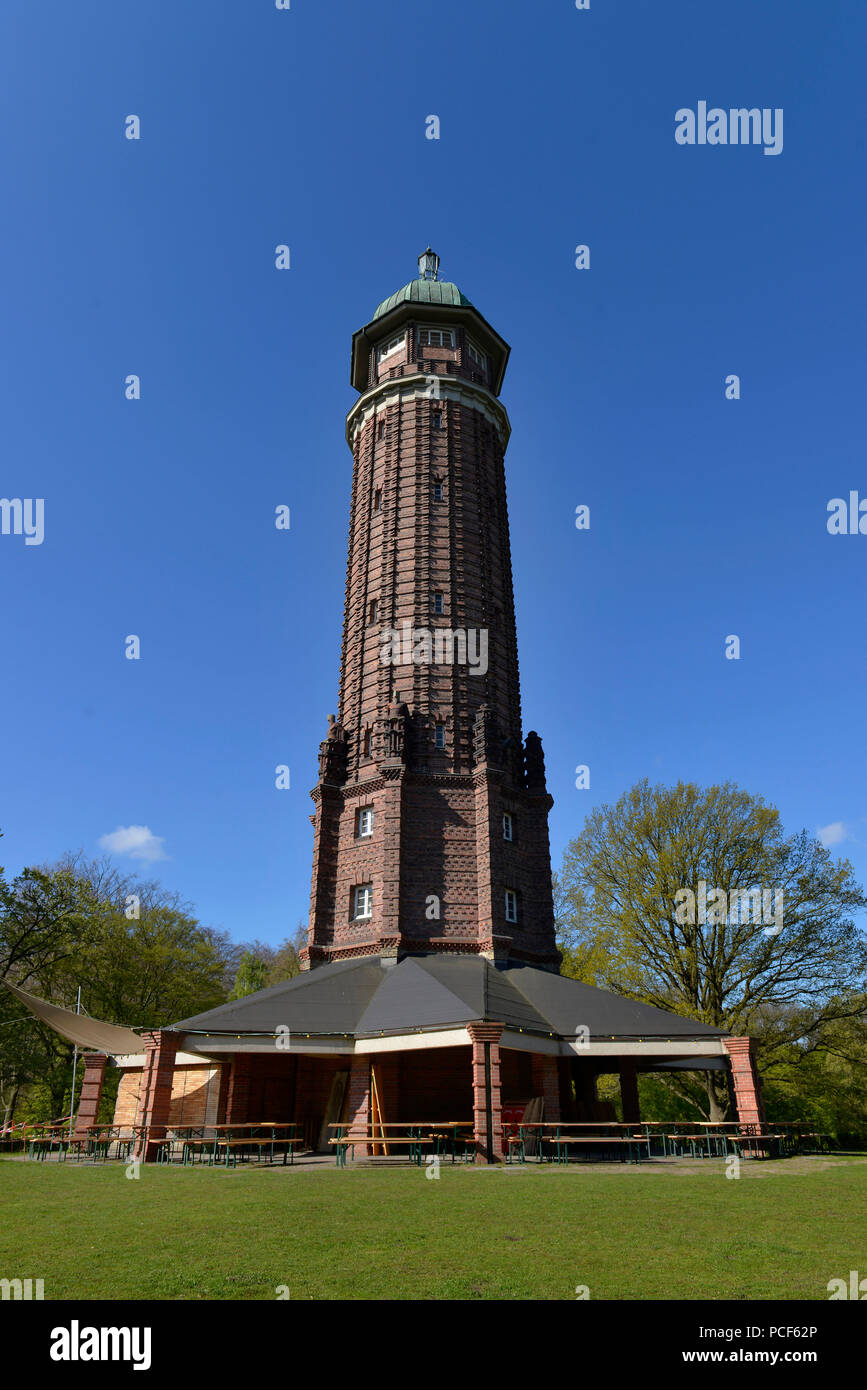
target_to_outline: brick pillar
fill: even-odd
[[[370,1058],[366,1055],[352,1056],[351,1065],[348,1083],[348,1093],[347,1112],[349,1134],[366,1131],[370,1123]],[[369,1145],[365,1148],[359,1145],[354,1152],[369,1152]]]
[[[624,1123],[636,1123],[640,1121],[640,1114],[639,1095],[635,1062],[631,1059],[621,1059],[619,1071],[620,1081],[620,1088]]]
[[[251,1118],[261,1118],[249,1116],[249,1107],[252,1055],[247,1053],[237,1053],[233,1055],[226,1099],[225,1124],[244,1124]]]
[[[142,1033],[145,1046],[145,1063],[142,1076],[140,1099],[140,1124],[146,1127],[146,1133],[137,1135],[134,1156],[148,1162],[156,1159],[159,1150],[155,1141],[165,1137],[170,1109],[175,1060],[180,1035],[167,1029]]]
[[[75,1137],[82,1136],[88,1126],[97,1124],[106,1066],[108,1059],[107,1054],[95,1053],[86,1053],[83,1058],[84,1072],[74,1130]]]
[[[761,1081],[755,1063],[754,1042],[748,1037],[729,1037],[722,1040],[729,1055],[731,1081],[733,1086],[738,1120],[743,1124],[765,1124],[765,1114],[761,1091]]]
[[[544,1100],[544,1120],[557,1123],[561,1120],[560,1088],[558,1058],[542,1054],[533,1053],[531,1058],[534,1095],[542,1096]]]
[[[504,1024],[470,1023],[466,1028],[473,1044],[472,1067],[474,1130],[477,1164],[502,1160],[502,1127],[499,1041],[504,1028]]]

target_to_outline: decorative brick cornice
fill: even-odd
[[[430,785],[446,788],[465,788],[471,790],[480,783],[488,783],[501,789],[507,795],[520,798],[527,804],[537,806],[547,811],[553,807],[554,799],[548,794],[529,793],[524,787],[515,784],[506,769],[492,768],[485,764],[465,773],[433,773],[403,766],[396,768],[384,768],[378,775],[341,784],[318,783],[310,792],[311,799],[317,804],[321,801],[323,792],[332,792],[342,798],[345,803],[365,800],[373,793],[401,778],[407,785],[419,786]]]
[[[498,1043],[505,1029],[504,1023],[478,1022],[470,1022],[466,1025],[468,1033],[473,1042],[484,1043]]]
[[[375,956],[379,954],[378,941],[371,941],[366,943],[333,947],[310,946],[299,954],[307,956],[312,967],[316,964],[368,956]]]
[[[356,436],[373,415],[394,405],[404,405],[418,399],[430,405],[431,399],[427,374],[417,373],[376,384],[367,390],[354,405],[346,417],[346,438],[350,448],[354,447]],[[511,430],[508,415],[500,400],[483,385],[460,378],[443,376],[439,378],[439,395],[437,401],[452,401],[467,405],[481,412],[498,429],[502,447],[506,448]]]

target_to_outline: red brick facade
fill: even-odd
[[[523,739],[504,462],[510,424],[491,384],[500,380],[508,349],[474,309],[415,304],[392,311],[363,330],[370,342],[365,391],[349,415],[347,435],[354,459],[338,716],[320,750],[320,780],[314,791],[314,858],[306,965],[358,955],[419,951],[466,951],[517,958],[556,970],[547,815],[550,808],[539,736]],[[432,325],[447,328],[453,347],[421,345],[420,331]],[[370,886],[370,914],[358,917],[355,889]],[[402,339],[402,344],[378,364],[377,344]],[[373,812],[372,834],[360,834],[361,811]],[[504,814],[511,816],[509,839],[504,833]],[[401,650],[387,646],[397,633]]]
[[[108,1059],[107,1055],[93,1052],[84,1054],[84,1072],[75,1124],[75,1136],[83,1135],[88,1126],[96,1124],[98,1120],[106,1066]]]
[[[142,1124],[148,1126],[145,1144],[137,1149],[136,1156],[149,1162],[156,1157],[158,1150],[157,1141],[164,1138],[170,1115],[176,1055],[178,1049],[179,1035],[166,1030],[143,1032],[145,1047],[145,1064],[142,1076],[140,1098]]]

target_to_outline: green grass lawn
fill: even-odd
[[[827,1299],[827,1281],[858,1269],[867,1276],[867,1161],[814,1158],[742,1165],[740,1180],[729,1180],[717,1160],[675,1168],[526,1166],[479,1169],[442,1166],[440,1180],[427,1180],[422,1169],[177,1169],[143,1166],[139,1181],[126,1179],[124,1165],[83,1166],[0,1161],[0,1277],[44,1278],[46,1299],[274,1299],[277,1285],[288,1285],[293,1299],[574,1299],[576,1286],[587,1285],[592,1299]]]

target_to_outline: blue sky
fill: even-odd
[[[153,0],[146,6],[6,0],[0,20],[0,172],[4,191],[0,496],[45,499],[44,543],[0,535],[1,686],[0,859],[11,873],[79,847],[92,855],[117,827],[147,826],[165,858],[116,860],[179,891],[212,926],[276,942],[307,918],[317,747],[336,702],[351,461],[344,437],[351,335],[385,297],[414,276],[416,255],[430,241],[452,278],[513,347],[502,395],[514,426],[507,464],[525,728],[541,732],[554,799],[551,832],[554,867],[591,808],[640,780],[733,781],[779,805],[787,830],[824,828],[867,879],[864,725],[866,536],[829,536],[827,501],[867,487],[864,439],[865,208],[863,86],[867,9],[859,0],[732,0],[722,8],[684,0],[515,3],[297,0],[283,13],[268,0]],[[677,145],[674,112],[707,104],[784,109],[784,150]],[[141,376],[142,400],[123,398],[127,374]],[[289,244],[292,270],[275,270],[274,247]],[[126,635],[141,636],[141,660],[124,659]],[[590,791],[575,790],[576,764],[590,764]],[[591,506],[591,530],[575,531],[575,507]],[[290,531],[273,528],[276,505],[291,507]],[[741,660],[724,659],[726,635],[740,635]],[[740,375],[741,400],[724,399],[727,374]],[[590,270],[575,269],[575,245],[591,246]],[[291,790],[275,789],[274,768],[290,765]],[[124,139],[127,115],[141,117],[141,140]],[[429,113],[441,119],[440,141],[424,138]]]

